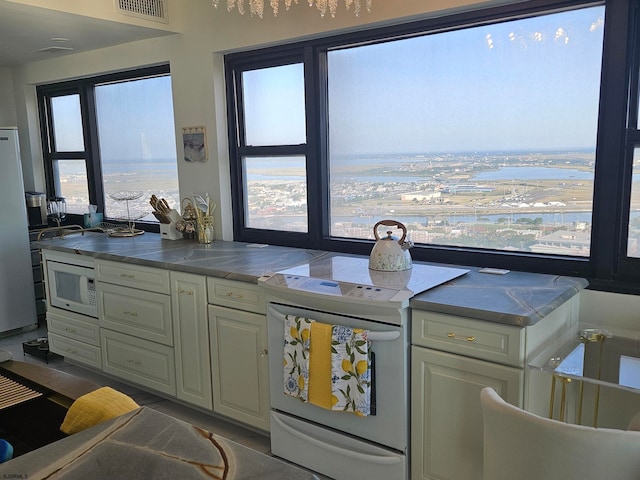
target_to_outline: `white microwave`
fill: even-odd
[[[89,267],[75,265],[48,260],[46,266],[47,270],[48,288],[48,302],[52,306],[77,313],[93,317],[98,317],[94,269]]]

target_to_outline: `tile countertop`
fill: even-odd
[[[253,283],[263,274],[290,268],[333,253],[323,251],[232,242],[217,241],[209,245],[203,245],[189,240],[163,240],[159,234],[148,233],[134,237],[116,238],[100,233],[87,232],[83,235],[73,233],[62,238],[44,239],[34,244],[38,247],[90,256],[97,258],[181,271]],[[589,284],[585,279],[579,278],[511,271],[504,275],[480,273],[478,268],[464,266],[471,271],[463,276],[414,297],[410,304],[414,308],[519,326],[532,325],[578,293]]]

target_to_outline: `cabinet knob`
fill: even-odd
[[[263,358],[268,355],[268,350],[266,349],[264,349],[259,352],[259,356]]]
[[[456,340],[462,341],[473,342],[476,340],[476,336],[459,336],[454,332],[449,332],[446,337]]]

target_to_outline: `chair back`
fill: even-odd
[[[640,432],[589,427],[569,424],[541,417],[507,403],[492,388],[485,388],[480,392],[484,426],[484,480],[640,480]]]

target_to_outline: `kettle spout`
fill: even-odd
[[[407,240],[400,245],[402,250],[405,251],[413,247],[414,245],[414,244],[411,240]]]

